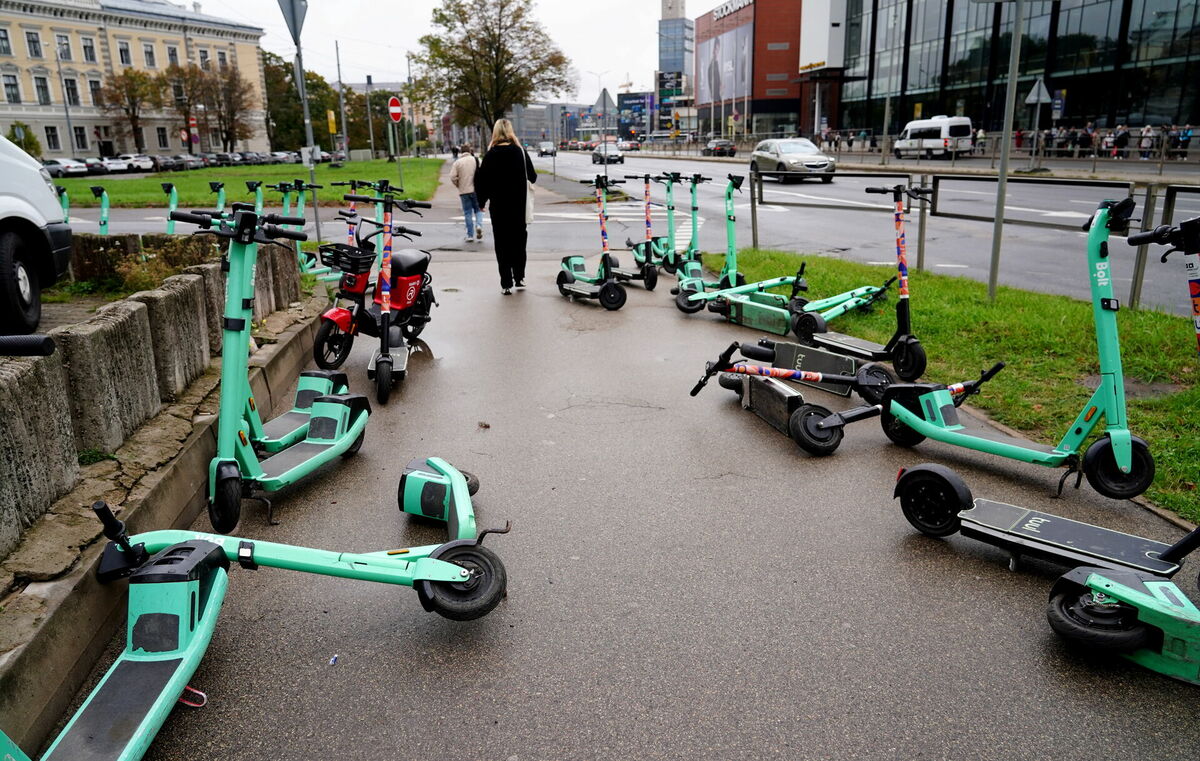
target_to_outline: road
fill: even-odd
[[[832,458],[812,459],[748,412],[714,383],[695,399],[686,394],[704,365],[732,340],[757,336],[705,313],[683,316],[666,293],[630,289],[628,306],[615,313],[561,299],[554,285],[556,262],[544,256],[531,263],[528,289],[501,297],[490,255],[442,252],[432,268],[440,303],[403,388],[386,407],[376,407],[360,454],[275,497],[280,526],[267,526],[261,508],[246,502],[239,536],[356,551],[438,542],[440,534],[396,511],[396,482],[410,457],[436,454],[480,475],[484,486],[475,499],[481,527],[513,523],[512,534],[488,539],[509,568],[509,597],[487,618],[461,625],[424,612],[409,589],[235,566],[220,626],[192,684],[209,695],[207,708],[175,710],[146,760],[335,758],[388,761],[398,758],[453,758],[510,761],[733,759],[1093,759],[1099,746],[1109,758],[1184,759],[1200,741],[1193,688],[1120,661],[1095,661],[1063,647],[1044,621],[1047,591],[1061,570],[1033,562],[1011,573],[1004,554],[963,539],[931,540],[913,532],[890,497],[897,468],[935,458],[958,469],[977,494],[1167,540],[1180,533],[1134,505],[1102,499],[1087,488],[1050,500],[1059,472],[927,444],[908,452],[888,443],[876,423],[859,424]],[[354,390],[365,392],[369,342],[360,340],[346,366]],[[835,407],[849,401],[813,391],[808,400]],[[1178,578],[1194,594],[1193,572]]]

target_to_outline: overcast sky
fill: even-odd
[[[340,41],[342,73],[345,82],[363,82],[369,72],[377,82],[400,81],[406,74],[405,52],[416,49],[418,38],[430,31],[431,12],[439,0],[310,0],[302,36],[306,68],[336,82],[335,39]],[[593,103],[598,95],[597,77],[586,72],[603,73],[602,84],[615,94],[623,82],[632,81],[635,91],[648,90],[657,64],[657,24],[661,4],[655,0],[608,0],[593,11],[573,0],[536,0],[536,15],[550,35],[568,57],[577,76],[576,102]],[[202,12],[258,26],[267,31],[261,42],[264,49],[290,59],[295,52],[276,0],[201,0]],[[718,5],[720,0],[691,0],[686,11],[692,18]]]

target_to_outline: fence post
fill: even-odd
[[[916,269],[923,272],[925,263],[925,250],[927,219],[928,213],[929,199],[922,195],[919,199],[919,216],[918,237],[917,258]],[[919,186],[923,188],[927,187],[926,182],[927,176],[923,174],[920,177],[920,182]]]
[[[752,247],[757,250],[759,247],[758,222],[758,202],[757,204],[758,191],[757,172],[752,171],[750,178],[751,182],[750,203],[750,207],[752,238]]]
[[[1158,175],[1161,176],[1164,171],[1164,166],[1165,156],[1167,148],[1168,136],[1165,131],[1164,131],[1159,142]]]
[[[1129,299],[1129,308],[1135,310],[1139,307],[1147,260],[1148,244],[1143,244],[1137,248],[1134,270]],[[1155,228],[1154,217],[1156,206],[1158,185],[1148,184],[1146,190],[1146,199],[1143,210],[1142,232]]]
[[[758,199],[758,203],[763,203],[764,199],[763,176],[761,172],[757,172],[753,174],[756,179],[754,187],[757,193]]]

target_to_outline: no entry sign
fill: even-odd
[[[397,123],[401,121],[403,117],[402,104],[398,97],[392,96],[388,102],[388,112],[392,121]]]

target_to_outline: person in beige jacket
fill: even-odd
[[[475,190],[475,177],[480,161],[475,157],[472,145],[464,145],[461,149],[461,156],[451,165],[450,180],[458,190],[466,224],[466,241],[483,240],[483,214]]]

